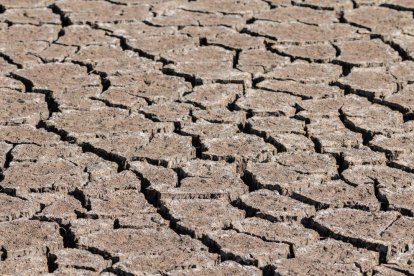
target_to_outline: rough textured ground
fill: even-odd
[[[0,0],[0,274],[113,275],[262,275],[414,275],[414,1],[409,0],[108,0]]]

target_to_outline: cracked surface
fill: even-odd
[[[228,275],[414,275],[414,3],[409,0],[21,0],[0,0],[0,201],[0,275]]]

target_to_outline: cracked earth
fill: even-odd
[[[51,273],[58,275],[414,275],[414,0],[28,0],[0,0],[0,275],[34,275]]]

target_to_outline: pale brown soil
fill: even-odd
[[[414,0],[52,0],[0,0],[0,275],[9,275],[309,275],[414,275]]]

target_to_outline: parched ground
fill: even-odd
[[[58,275],[300,275],[414,275],[414,0],[35,0],[0,0],[0,275],[34,275],[52,273]]]

